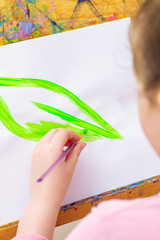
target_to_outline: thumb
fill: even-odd
[[[65,161],[66,161],[67,164],[71,166],[70,167],[76,168],[75,167],[76,165],[80,154],[84,148],[85,148],[87,144],[84,142],[79,142],[67,156]]]

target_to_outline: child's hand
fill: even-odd
[[[68,146],[74,141],[79,141],[81,137],[71,130],[58,129],[56,130],[52,130],[45,135],[40,141],[37,146],[33,154],[32,160],[31,173],[31,198],[22,216],[18,226],[17,235],[19,235],[27,233],[41,235],[45,237],[50,240],[53,239],[53,233],[57,218],[59,210],[68,188],[80,153],[86,144],[82,142],[78,143],[66,158],[65,161],[60,162],[58,166],[41,182],[37,182],[37,180],[51,165],[62,153],[64,146]]]
[[[31,200],[39,201],[45,201],[60,207],[71,181],[74,170],[79,156],[82,150],[87,144],[83,142],[79,142],[69,154],[64,161],[60,162],[58,166],[41,182],[38,183],[37,180],[51,165],[58,157],[62,154],[64,146],[68,146],[74,141],[78,141],[81,139],[80,136],[71,130],[61,129],[55,129],[57,130],[52,130],[45,135],[39,142],[33,154],[32,160],[31,175]]]

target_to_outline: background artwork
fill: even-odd
[[[96,24],[104,22],[116,20],[130,16],[135,12],[142,0],[66,0],[25,0],[0,0],[0,45],[21,41],[22,40],[36,38],[42,36],[48,35],[79,28]]]

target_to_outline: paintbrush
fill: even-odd
[[[60,156],[45,172],[44,173],[37,181],[38,182],[39,182],[43,181],[46,176],[57,166],[60,162],[66,158],[66,157],[76,145],[77,143],[79,143],[74,141]],[[83,134],[82,133],[81,138],[86,134],[87,130],[88,129],[84,129]]]

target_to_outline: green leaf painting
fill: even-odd
[[[112,127],[95,111],[88,105],[80,99],[74,94],[65,88],[59,85],[49,81],[37,79],[23,78],[4,78],[0,77],[0,86],[11,87],[28,87],[43,88],[61,95],[68,99],[72,103],[82,112],[100,126],[95,125],[83,120],[64,112],[58,109],[41,103],[31,102],[38,108],[62,119],[66,121],[65,125],[54,122],[40,121],[40,124],[32,123],[25,123],[26,127],[21,126],[19,123],[18,124],[12,116],[8,107],[1,95],[0,97],[0,120],[5,127],[11,132],[16,135],[22,138],[33,141],[39,141],[49,130],[59,128],[70,129],[74,131],[80,135],[83,133],[84,129],[88,129],[81,141],[92,141],[99,140],[104,138],[117,139],[123,139],[119,132]]]

